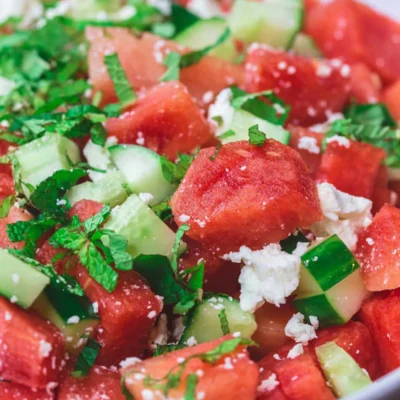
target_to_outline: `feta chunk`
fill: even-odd
[[[29,28],[32,24],[34,22],[40,18],[43,14],[44,9],[40,1],[36,0],[2,0],[0,6],[0,23],[4,23],[10,18],[14,17],[17,18],[21,17],[22,21],[20,22],[19,27],[23,29]]]
[[[297,342],[297,343],[306,344],[311,340],[317,338],[315,327],[304,322],[304,315],[300,313],[294,314],[285,327],[285,335],[291,338]]]
[[[315,223],[311,226],[311,230],[316,237],[328,237],[336,233],[351,251],[355,250],[357,242],[357,235],[360,230],[368,226],[372,219],[371,211],[372,203],[370,200],[362,197],[353,196],[338,190],[332,185],[328,183],[322,183],[318,185],[318,194],[324,218],[322,221]]]
[[[273,391],[279,384],[279,382],[275,373],[272,373],[267,379],[263,380],[259,386],[258,385],[257,392],[261,393]]]
[[[303,344],[299,343],[295,345],[294,346],[288,353],[287,358],[292,359],[293,359],[303,354],[304,352]]]
[[[301,260],[300,256],[286,253],[281,248],[279,244],[271,244],[260,250],[254,251],[243,245],[238,252],[232,252],[222,257],[235,263],[245,262],[238,281],[241,285],[240,305],[243,310],[253,312],[266,301],[277,306],[286,302],[286,298],[298,287]]]
[[[310,153],[315,154],[320,154],[320,148],[316,139],[317,138],[304,136],[299,139],[298,145],[298,149],[302,149],[306,150]]]
[[[210,105],[208,115],[208,120],[213,128],[216,136],[220,135],[227,131],[230,128],[234,113],[234,109],[231,104],[232,96],[232,92],[230,88],[226,88],[221,91],[217,96],[214,103]],[[216,121],[217,118],[222,120],[220,121]]]

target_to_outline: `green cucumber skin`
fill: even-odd
[[[362,389],[372,383],[371,379],[367,375],[350,355],[342,348],[334,342],[328,342],[321,346],[315,348],[315,350],[325,376],[329,382],[335,393],[340,398],[344,396],[350,395]]]
[[[185,343],[189,338],[194,337],[197,343],[202,343],[216,339],[223,336],[223,335],[218,315],[221,311],[223,306],[225,310],[228,323],[231,333],[240,332],[242,337],[246,337],[250,338],[257,328],[257,325],[253,314],[241,310],[239,302],[225,295],[210,295],[201,302],[196,305],[188,314],[185,320],[186,326],[179,343]],[[214,297],[217,301],[211,301]],[[222,298],[222,302],[217,300]]]
[[[351,252],[340,239],[337,235],[333,235],[317,246],[309,250],[301,257],[303,266],[310,272],[323,291],[329,290],[331,288],[358,269],[359,269],[359,265]],[[340,269],[336,267],[340,265]]]

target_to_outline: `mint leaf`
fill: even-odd
[[[181,56],[179,53],[175,52],[172,52],[168,53],[163,61],[163,65],[167,67],[168,67],[166,71],[162,76],[160,79],[160,82],[173,81],[177,81],[179,80],[180,72],[180,66]]]
[[[223,333],[223,335],[226,335],[230,333],[229,323],[228,322],[226,313],[225,309],[222,309],[218,315],[220,321],[221,327],[221,329]]]
[[[294,234],[292,234],[284,240],[280,241],[280,245],[283,251],[287,253],[292,254],[293,252],[296,248],[299,242],[300,243],[309,243],[309,241],[306,237],[301,231],[297,230]]]
[[[189,374],[186,379],[186,389],[184,397],[184,400],[196,400],[196,388],[198,381],[198,376],[195,374]]]
[[[157,356],[165,354],[178,350],[188,347],[184,344],[168,344],[166,345],[158,345],[154,354],[154,356]]]
[[[217,139],[223,139],[235,136],[236,134],[234,130],[230,129],[226,131],[217,137],[219,138]]]
[[[152,209],[157,215],[161,220],[166,221],[172,218],[173,217],[171,208],[169,203],[169,199],[158,204],[151,206]]]
[[[254,125],[249,128],[249,144],[251,145],[262,146],[265,144],[266,140],[266,136],[264,132],[260,131],[258,125]]]
[[[92,142],[103,147],[105,145],[107,137],[107,132],[102,124],[100,122],[93,125],[90,131],[91,137]]]
[[[185,8],[177,4],[173,3],[171,11],[171,20],[176,29],[175,35],[181,32],[190,26],[197,22],[201,20],[198,16],[192,13]]]
[[[71,375],[76,378],[81,378],[87,376],[95,362],[99,352],[102,346],[97,342],[93,339],[89,337],[86,344],[84,348],[80,354],[76,363],[73,371]]]
[[[5,218],[8,216],[10,209],[14,203],[15,203],[16,199],[14,195],[13,195],[6,197],[2,202],[0,206],[0,218]]]
[[[78,227],[72,230],[70,226],[66,226],[59,229],[53,234],[49,240],[51,245],[56,248],[64,248],[70,250],[75,253],[80,251],[82,247],[86,244],[87,240],[86,234]]]
[[[382,127],[387,126],[393,128],[397,128],[397,124],[390,113],[386,105],[382,103],[378,103],[374,104],[352,104],[346,108],[345,113],[346,118],[351,119],[353,123],[357,124],[370,125],[380,126]]]
[[[184,154],[178,154],[178,162],[174,163],[168,160],[165,156],[161,156],[160,161],[162,172],[165,179],[172,184],[178,185],[181,182],[194,159],[196,154],[192,155]]]
[[[136,101],[137,97],[128,79],[124,70],[121,65],[117,54],[116,53],[109,55],[105,56],[104,61],[108,71],[109,76],[113,82],[115,90],[121,105],[124,108],[131,105]]]
[[[211,161],[214,161],[217,157],[221,148],[222,148],[222,144],[220,143],[218,143],[212,156],[209,157],[210,162]]]
[[[111,211],[111,209],[109,205],[105,205],[100,211],[100,212],[89,218],[85,221],[84,220],[83,225],[84,231],[88,234],[89,234],[93,232],[99,228],[106,220],[110,215]]]
[[[183,235],[190,229],[190,225],[182,224],[177,230],[175,235],[175,239],[173,247],[173,254],[171,264],[173,271],[174,271],[176,275],[178,271],[178,264],[179,252]]]

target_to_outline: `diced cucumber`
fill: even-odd
[[[184,46],[188,47],[194,50],[199,50],[207,46],[214,44],[227,28],[227,22],[221,18],[216,17],[214,18],[201,20],[193,24],[177,35],[173,40]],[[210,54],[211,54],[229,61],[234,61],[238,55],[235,44],[231,36],[225,42],[211,51]]]
[[[333,390],[335,394],[339,397],[350,395],[362,389],[372,383],[372,382],[368,375],[360,367],[352,357],[342,348],[332,341],[316,348],[315,350],[325,376]]]
[[[88,163],[91,167],[109,172],[117,171],[114,165],[111,160],[110,155],[108,148],[111,146],[115,145],[118,141],[113,137],[108,138],[105,146],[103,147],[94,143],[90,140],[83,149],[83,153]],[[94,182],[104,179],[104,173],[93,171],[88,171],[90,179]]]
[[[94,331],[99,322],[99,318],[94,311],[90,300],[85,296],[81,297],[70,293],[58,285],[56,280],[52,280],[51,283],[34,303],[33,308],[43,317],[51,322],[60,329],[66,340],[66,346],[68,351],[73,354],[77,354],[83,346],[85,342],[85,337],[90,336]]]
[[[13,302],[25,308],[30,307],[49,283],[50,279],[45,275],[38,271],[32,266],[20,260],[7,252],[6,250],[0,249],[0,262],[1,266],[0,271],[0,295],[9,299]]]
[[[266,134],[267,138],[272,138],[284,144],[288,144],[290,139],[290,133],[281,126],[273,124],[250,113],[242,109],[235,109],[231,123],[230,128],[235,133],[234,135],[221,138],[221,142],[224,144],[231,142],[242,140],[248,140],[248,135],[249,127],[257,124],[260,130]]]
[[[176,188],[164,178],[161,167],[160,156],[156,153],[142,146],[130,145],[117,145],[109,148],[111,159],[118,169],[122,174],[130,189],[136,194],[145,193],[150,193],[154,198],[148,203],[151,205],[158,204],[172,195]]]
[[[125,201],[128,196],[126,189],[122,186],[125,182],[120,172],[115,171],[103,175],[104,179],[94,182],[85,182],[75,186],[70,189],[67,194],[67,197],[71,206],[80,200],[84,199],[93,200],[104,204],[108,204],[112,207],[119,205]]]
[[[105,225],[105,229],[109,229],[113,230],[126,238],[128,242],[127,252],[133,257],[143,254],[151,255],[152,254],[158,254],[170,257],[173,255],[172,251],[175,239],[175,233],[143,202],[140,199],[137,195],[133,194],[120,206],[114,208],[109,219]],[[182,243],[181,250],[186,249]]]
[[[21,181],[29,184],[35,186],[52,175],[58,170],[71,168],[71,163],[77,163],[81,160],[79,147],[72,141],[58,134],[50,133],[29,143],[21,146],[14,153],[18,161],[20,168]],[[28,197],[30,193],[25,193]]]
[[[242,337],[251,338],[257,327],[254,315],[241,309],[238,301],[225,295],[215,295],[204,300],[194,307],[187,316],[186,322],[186,326],[181,339],[182,344],[192,337],[199,343],[207,342],[223,336],[219,314],[225,309],[226,316],[231,333],[240,332]]]
[[[297,292],[297,296],[293,303],[296,309],[304,315],[318,317],[321,327],[346,323],[359,309],[368,292],[365,287],[359,269],[359,265],[351,252],[336,234],[306,252],[302,257],[302,264],[300,274],[300,282]]]
[[[323,58],[322,54],[320,50],[313,39],[308,35],[301,32],[296,35],[293,45],[292,49],[295,54],[306,57],[317,58]]]
[[[246,0],[237,0],[234,4],[231,12],[228,18],[228,23],[234,37],[248,44],[255,42],[266,44],[275,48],[285,49],[290,48],[296,35],[301,29],[303,18],[303,0],[265,0],[261,2]]]

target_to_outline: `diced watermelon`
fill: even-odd
[[[320,167],[317,174],[317,180],[329,182],[334,185],[337,189],[350,194],[367,198],[371,198],[373,193],[374,188],[380,165],[385,157],[385,151],[370,144],[343,139],[341,141],[335,140],[330,141],[323,155]]]
[[[8,380],[25,385],[31,388],[44,388],[51,382],[58,382],[65,364],[64,357],[64,339],[60,332],[49,322],[32,313],[12,304],[6,299],[0,297],[0,375],[1,379]]]
[[[391,192],[389,188],[389,184],[388,169],[385,165],[381,165],[378,171],[378,174],[375,183],[371,199],[373,202],[372,214],[376,214],[386,203],[390,203],[391,199]]]
[[[148,91],[136,104],[132,110],[125,113],[118,118],[112,118],[107,121],[106,128],[108,135],[117,137],[119,143],[132,144],[141,144],[160,154],[164,154],[172,160],[176,159],[178,153],[190,153],[198,146],[205,144],[212,136],[211,130],[201,111],[183,84],[176,82],[160,83]]]
[[[7,172],[1,172],[0,175],[0,196],[9,196],[13,194],[15,194],[14,183],[12,176]]]
[[[287,398],[279,386],[275,387],[272,391],[268,390],[262,390],[258,389],[257,393],[256,400],[287,400],[289,399]],[[264,379],[267,379],[270,378],[265,375],[263,375]]]
[[[74,205],[71,209],[68,214],[71,219],[74,215],[78,216],[79,220],[83,222],[100,212],[104,208],[104,204],[91,200],[83,199],[74,204]]]
[[[14,383],[6,382],[0,382],[0,398],[3,400],[55,400],[55,395],[51,391],[45,390],[33,390],[25,386]]]
[[[364,282],[368,290],[373,291],[378,291],[399,288],[400,286],[400,210],[390,205],[385,205],[375,216],[372,222],[359,236],[356,256],[360,263],[363,276]]]
[[[400,79],[385,89],[382,96],[383,98],[383,102],[385,103],[395,120],[400,120],[400,104],[399,100],[400,96]]]
[[[117,51],[121,62],[134,89],[148,88],[158,83],[160,78],[167,68],[161,64],[167,52],[172,51],[186,51],[183,47],[173,42],[165,40],[153,35],[146,33],[139,38],[132,35],[128,29],[115,28],[111,29],[87,28],[87,37],[91,43],[89,58],[89,75],[95,89],[103,92],[103,99],[106,103],[116,101],[112,82],[104,65],[104,56]],[[181,71],[180,81],[188,87],[190,93],[198,100],[200,104],[204,104],[203,97],[205,93],[211,91],[216,94],[226,87],[233,84],[241,84],[243,80],[243,67],[239,65],[234,65],[222,59],[212,56],[207,56],[198,63],[186,68]]]
[[[245,89],[250,92],[258,92],[269,89],[273,90],[275,94],[291,106],[289,121],[297,125],[306,126],[325,121],[329,113],[341,111],[347,100],[350,87],[350,69],[348,65],[343,65],[340,61],[312,60],[308,58],[270,49],[259,45],[253,45],[248,51],[245,63]]]
[[[214,160],[209,159],[215,152],[215,147],[201,150],[189,169],[183,181],[171,200],[171,206],[176,224],[181,225],[180,215],[190,216],[191,229],[187,232],[190,237],[203,243],[220,253],[224,254],[228,251],[238,250],[240,246],[260,247],[268,243],[275,243],[286,237],[297,227],[308,226],[321,218],[321,213],[315,185],[298,153],[292,149],[274,140],[267,140],[263,146],[252,146],[246,141],[233,142],[223,146]]]
[[[350,98],[354,100],[359,103],[376,103],[380,101],[381,93],[381,85],[380,81],[379,76],[370,69],[366,64],[362,63],[357,63],[352,66],[351,71],[351,85]]]
[[[121,378],[119,372],[99,366],[94,366],[87,377],[77,379],[70,376],[64,381],[59,390],[57,400],[98,400],[102,399],[119,400],[125,400],[125,396],[121,392],[120,384]]]
[[[400,367],[400,290],[393,291],[375,295],[364,304],[361,310],[360,315],[361,320],[367,325],[377,346],[380,361],[383,369],[383,373],[387,373],[399,367]]]
[[[7,154],[10,146],[11,144],[8,142],[4,140],[0,140],[0,155],[2,156]],[[10,176],[12,175],[11,166],[11,164],[0,164],[0,173],[5,173],[9,175]],[[0,134],[2,130],[0,127]]]
[[[6,218],[0,219],[0,247],[3,248],[7,248],[7,247],[20,249],[24,246],[24,242],[11,242],[8,237],[6,229],[8,224],[14,223],[20,221],[27,221],[32,219],[32,215],[26,211],[14,206],[10,208],[8,216]]]
[[[255,363],[250,360],[246,350],[239,346],[237,350],[219,359],[215,365],[204,362],[197,358],[192,359],[185,367],[179,386],[169,392],[168,398],[174,400],[183,398],[186,390],[186,380],[189,375],[195,373],[198,377],[198,382],[196,386],[196,398],[200,398],[199,394],[204,393],[202,398],[206,400],[236,399],[245,400],[253,400],[255,397],[258,379],[258,369]],[[204,353],[213,349],[228,338],[224,337],[219,339],[157,357],[148,359],[125,369],[120,372],[125,378],[126,386],[136,400],[145,400],[151,396],[144,397],[146,393],[154,394],[154,389],[147,388],[144,384],[143,376],[149,375],[153,378],[162,378],[173,368],[177,369],[180,362],[193,355]]]
[[[37,250],[35,255],[35,259],[44,265],[51,265],[53,258],[58,254],[66,252],[64,249],[55,249],[47,239]],[[70,259],[68,258],[61,258],[54,263],[54,267],[58,274],[65,274],[65,267]],[[71,263],[74,264],[76,263]]]
[[[320,133],[314,132],[312,130],[305,128],[291,125],[287,128],[290,130],[291,136],[289,145],[297,151],[305,162],[311,174],[314,176],[318,170],[321,160],[322,155],[321,146],[324,135]]]

